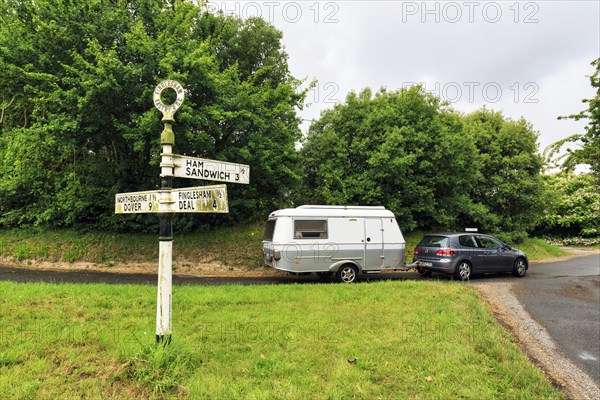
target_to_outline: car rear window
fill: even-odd
[[[418,246],[435,247],[447,247],[448,242],[449,238],[447,236],[433,235],[429,235],[425,237],[419,242]]]

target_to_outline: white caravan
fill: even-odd
[[[296,274],[316,273],[323,278],[328,278],[335,274],[338,281],[348,283],[354,282],[357,278],[358,273],[375,273],[385,270],[405,270],[405,241],[393,213],[383,207],[304,205],[293,209],[281,209],[270,214],[266,226],[263,244],[264,261],[269,267]]]

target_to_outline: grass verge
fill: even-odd
[[[175,287],[173,299],[174,327],[173,343],[166,348],[154,346],[155,288],[150,286],[21,284],[0,282],[0,397],[14,399],[37,398],[131,398],[284,399],[465,398],[517,398],[522,399],[561,398],[561,394],[518,349],[516,339],[499,326],[472,287],[459,283],[403,281],[341,285],[321,284],[262,286]]]
[[[84,233],[69,230],[59,231],[24,230],[0,230],[0,255],[25,263],[37,261],[62,262],[87,262],[110,267],[117,263],[155,262],[158,258],[157,235],[141,234]],[[220,228],[209,231],[174,235],[174,260],[184,263],[217,263],[227,266],[249,270],[262,269],[262,248],[261,243],[264,224],[259,223],[237,227]],[[530,238],[516,246],[526,252],[530,260],[539,261],[569,254],[559,247],[551,245],[540,239]],[[412,251],[425,232],[412,232],[405,235],[407,260],[412,260]]]
[[[70,230],[54,231],[9,229],[11,230],[0,230],[0,256],[8,257],[21,262],[47,261],[52,262],[89,262],[109,267],[117,263],[157,262],[158,256],[158,235],[144,234],[82,233]],[[210,231],[182,234],[174,236],[174,261],[199,262],[209,263],[214,262],[225,265],[246,269],[262,268],[262,249],[261,242],[264,227],[262,223],[235,227],[220,228]]]

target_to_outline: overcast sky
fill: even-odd
[[[344,100],[348,92],[368,87],[377,90],[382,87],[393,90],[416,83],[424,83],[427,90],[452,103],[455,109],[466,112],[485,106],[497,110],[514,119],[525,117],[540,134],[540,149],[570,134],[582,132],[585,124],[572,121],[558,121],[557,116],[579,112],[586,107],[580,100],[594,96],[588,77],[593,71],[590,62],[600,56],[600,1],[368,1],[364,0],[324,1],[211,1],[211,7],[239,15],[243,18],[260,15],[281,30],[292,74],[298,78],[318,81],[316,88],[309,93],[308,101],[313,104],[301,112],[302,119],[311,120],[317,118],[322,110]],[[302,128],[306,132],[308,121]]]

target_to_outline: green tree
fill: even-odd
[[[562,172],[562,173],[544,177],[552,197],[540,222],[539,228],[542,232],[564,236],[600,237],[600,193],[594,177],[589,174],[575,174]]]
[[[558,162],[563,169],[567,171],[573,171],[576,166],[580,164],[589,164],[592,173],[596,178],[597,184],[600,185],[600,57],[590,64],[595,67],[594,73],[590,77],[591,86],[596,90],[595,96],[591,99],[583,99],[582,101],[588,104],[588,108],[578,113],[564,117],[559,117],[559,119],[588,120],[584,134],[574,134],[551,145],[546,151],[549,162]],[[567,149],[567,153],[559,156],[557,160],[552,160],[564,145],[571,143],[578,145],[576,149]]]
[[[153,189],[158,185],[161,115],[152,105],[152,92],[157,83],[167,78],[179,80],[186,89],[186,100],[176,116],[176,153],[249,164],[251,168],[251,185],[229,185],[231,219],[255,218],[283,205],[290,188],[298,179],[299,158],[293,146],[300,137],[299,120],[295,110],[303,105],[304,94],[298,91],[300,82],[290,74],[279,31],[261,19],[253,18],[243,21],[235,17],[209,14],[200,2],[156,0],[3,0],[0,4],[0,174],[0,225],[39,224],[66,226],[89,224],[122,229],[137,229],[147,224],[154,226],[156,218],[140,215],[127,218],[113,216],[114,193]],[[201,183],[176,181],[182,187]]]
[[[390,92],[382,90],[373,95],[370,90],[349,94],[344,103],[324,112],[310,128],[302,150],[306,172],[300,202],[343,204],[384,205],[395,213],[403,229],[462,229],[468,226],[499,235],[508,240],[522,240],[535,225],[544,208],[545,190],[540,174],[542,162],[537,152],[537,135],[525,120],[512,121],[500,113],[482,109],[466,116],[457,113],[420,87]]]
[[[350,93],[344,103],[322,113],[321,118],[311,126],[302,151],[305,168],[304,188],[301,192],[302,202],[340,204],[385,205],[393,211],[403,229],[439,227],[454,227],[460,223],[462,217],[469,214],[472,204],[469,197],[474,182],[478,180],[479,164],[472,138],[462,134],[462,117],[440,103],[439,99],[427,93],[420,86],[391,92],[382,89],[374,95],[368,88],[358,94]]]
[[[538,151],[537,142],[538,135],[527,121],[520,119],[516,121],[506,118],[499,112],[484,109],[473,112],[465,117],[464,129],[467,136],[474,138],[477,149],[481,172],[470,194],[470,198],[475,204],[470,215],[471,223],[479,227],[486,232],[499,234],[508,240],[517,241],[526,237],[527,233],[534,228],[545,206],[545,189],[541,174],[543,163]]]

